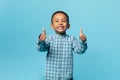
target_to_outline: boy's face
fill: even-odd
[[[69,27],[69,26],[66,15],[65,15],[62,13],[58,13],[53,16],[51,27],[56,31],[56,32],[60,34],[64,34]]]

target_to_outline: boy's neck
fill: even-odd
[[[60,33],[56,32],[57,35],[64,36],[66,35],[66,31],[65,33]]]

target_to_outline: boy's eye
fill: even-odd
[[[62,21],[65,22],[67,21]]]
[[[58,22],[60,21],[56,21],[54,22]]]

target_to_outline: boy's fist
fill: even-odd
[[[86,42],[86,37],[84,33],[83,35],[83,31],[84,30],[80,29],[80,35],[79,35],[81,40],[84,42],[85,40]]]
[[[46,29],[44,28],[42,32],[43,33],[39,35],[40,42],[41,41],[45,41],[46,39]]]

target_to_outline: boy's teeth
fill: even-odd
[[[57,28],[62,29],[64,28],[61,26]]]
[[[59,26],[59,28],[64,28],[61,26]]]

